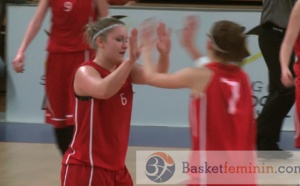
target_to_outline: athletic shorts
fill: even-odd
[[[75,103],[75,98],[73,90],[72,85],[74,74],[79,65],[85,61],[91,59],[95,56],[93,51],[79,51],[81,52],[57,53],[48,53],[46,64],[45,76],[46,80],[45,91],[45,122],[52,125],[56,128],[61,128],[65,127],[69,125],[74,125],[74,120],[73,116]]]
[[[133,181],[129,172],[127,168],[125,167],[122,169],[117,171],[113,171],[105,169],[98,167],[94,167],[82,165],[76,165],[72,164],[74,165],[62,165],[61,176],[61,186],[133,186]]]

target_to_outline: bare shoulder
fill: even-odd
[[[80,66],[76,72],[75,77],[77,78],[92,77],[100,77],[100,75],[96,69],[90,66],[81,66],[81,68]]]
[[[82,66],[78,68],[78,71],[86,72],[90,72],[88,73],[92,72],[96,72],[97,71],[94,67],[87,65],[83,66]]]
[[[200,67],[188,67],[190,68],[185,68],[177,72],[179,73],[183,76],[189,79],[191,80],[189,81],[193,81],[194,84],[198,84],[200,82],[205,81],[210,78],[213,73],[209,68],[204,67],[198,68]]]
[[[213,73],[213,71],[206,67],[200,67],[202,68],[196,67],[192,67],[194,68],[189,68],[189,72],[188,73],[194,74],[196,76],[200,79],[205,79],[210,78]]]
[[[74,91],[77,95],[86,96],[92,96],[95,91],[94,89],[102,78],[101,77],[97,70],[90,66],[83,66],[79,67],[75,74],[73,85]]]
[[[191,95],[194,97],[200,97],[203,92],[204,92],[210,81],[213,74],[213,71],[206,67],[202,67],[200,68],[191,68],[191,72],[190,73],[194,74],[193,81],[193,86],[191,90]]]

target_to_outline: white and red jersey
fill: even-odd
[[[211,166],[227,165],[226,163],[233,165],[254,165],[254,160],[255,156],[254,152],[255,148],[256,130],[252,101],[252,93],[247,75],[237,66],[232,64],[223,64],[214,62],[204,65],[214,72],[209,83],[200,98],[190,98],[190,126],[192,141],[192,153],[190,157],[190,163],[195,165],[207,163]],[[196,174],[192,173],[189,175],[201,185],[206,185],[217,186],[229,184],[240,186],[247,184],[247,185],[256,186],[256,178],[255,174]]]
[[[50,0],[50,5],[52,13],[50,33],[47,49],[50,52],[72,52],[85,50],[89,48],[89,47],[84,37],[85,27],[86,24],[97,19],[97,13],[95,4],[94,0]]]
[[[299,34],[294,46],[294,48],[297,58],[297,62],[300,62],[300,34]]]
[[[69,165],[70,164],[76,164],[85,165],[93,167],[101,167],[110,170],[119,170],[125,167],[125,159],[127,151],[129,137],[133,95],[132,86],[130,77],[124,81],[124,83],[120,90],[113,96],[105,100],[88,97],[78,97],[76,99],[75,116],[75,128],[73,140],[63,159],[63,164]],[[95,63],[90,61],[82,64],[81,66],[85,65],[93,67],[98,71],[103,79],[111,73]]]
[[[247,75],[237,66],[231,64],[211,63],[204,66],[213,71],[212,79],[200,98],[190,98],[190,122],[192,141],[192,150],[255,150],[256,129],[252,101],[252,93]]]

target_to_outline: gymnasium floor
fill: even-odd
[[[43,124],[10,123],[0,122],[0,186],[60,186],[60,169],[61,157],[57,148],[56,148],[52,134],[52,129],[49,125]],[[176,128],[176,129],[165,127],[144,127],[132,126],[129,144],[130,144],[126,161],[128,168],[135,182],[136,159],[135,158],[137,150],[160,150],[164,151],[171,150],[187,150],[190,146],[188,128]],[[281,147],[294,152],[298,152],[298,150],[293,147],[293,132],[282,132],[281,140],[282,138]],[[288,160],[282,159],[272,159],[273,163],[281,164],[286,162]],[[293,164],[298,164],[298,156],[294,156],[290,161],[294,162]],[[285,179],[283,179],[275,186],[281,186],[285,185]],[[258,178],[265,183],[269,182],[263,177]],[[299,179],[297,177],[295,178],[295,186]],[[270,186],[276,184],[269,184]]]
[[[58,150],[54,144],[30,143],[6,143],[0,142],[0,185],[3,186],[60,186],[60,168],[61,157]],[[132,175],[134,182],[135,180],[135,153],[136,149],[142,150],[146,150],[150,148],[144,147],[129,147],[128,155],[126,161],[128,168]],[[154,148],[157,149],[163,149],[161,148]]]

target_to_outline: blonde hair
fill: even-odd
[[[102,18],[95,22],[90,23],[86,25],[85,37],[91,48],[96,49],[97,47],[95,43],[96,38],[100,37],[102,39],[105,41],[107,38],[107,34],[116,26],[125,25],[123,22],[115,18],[109,17],[105,17],[107,18]]]

